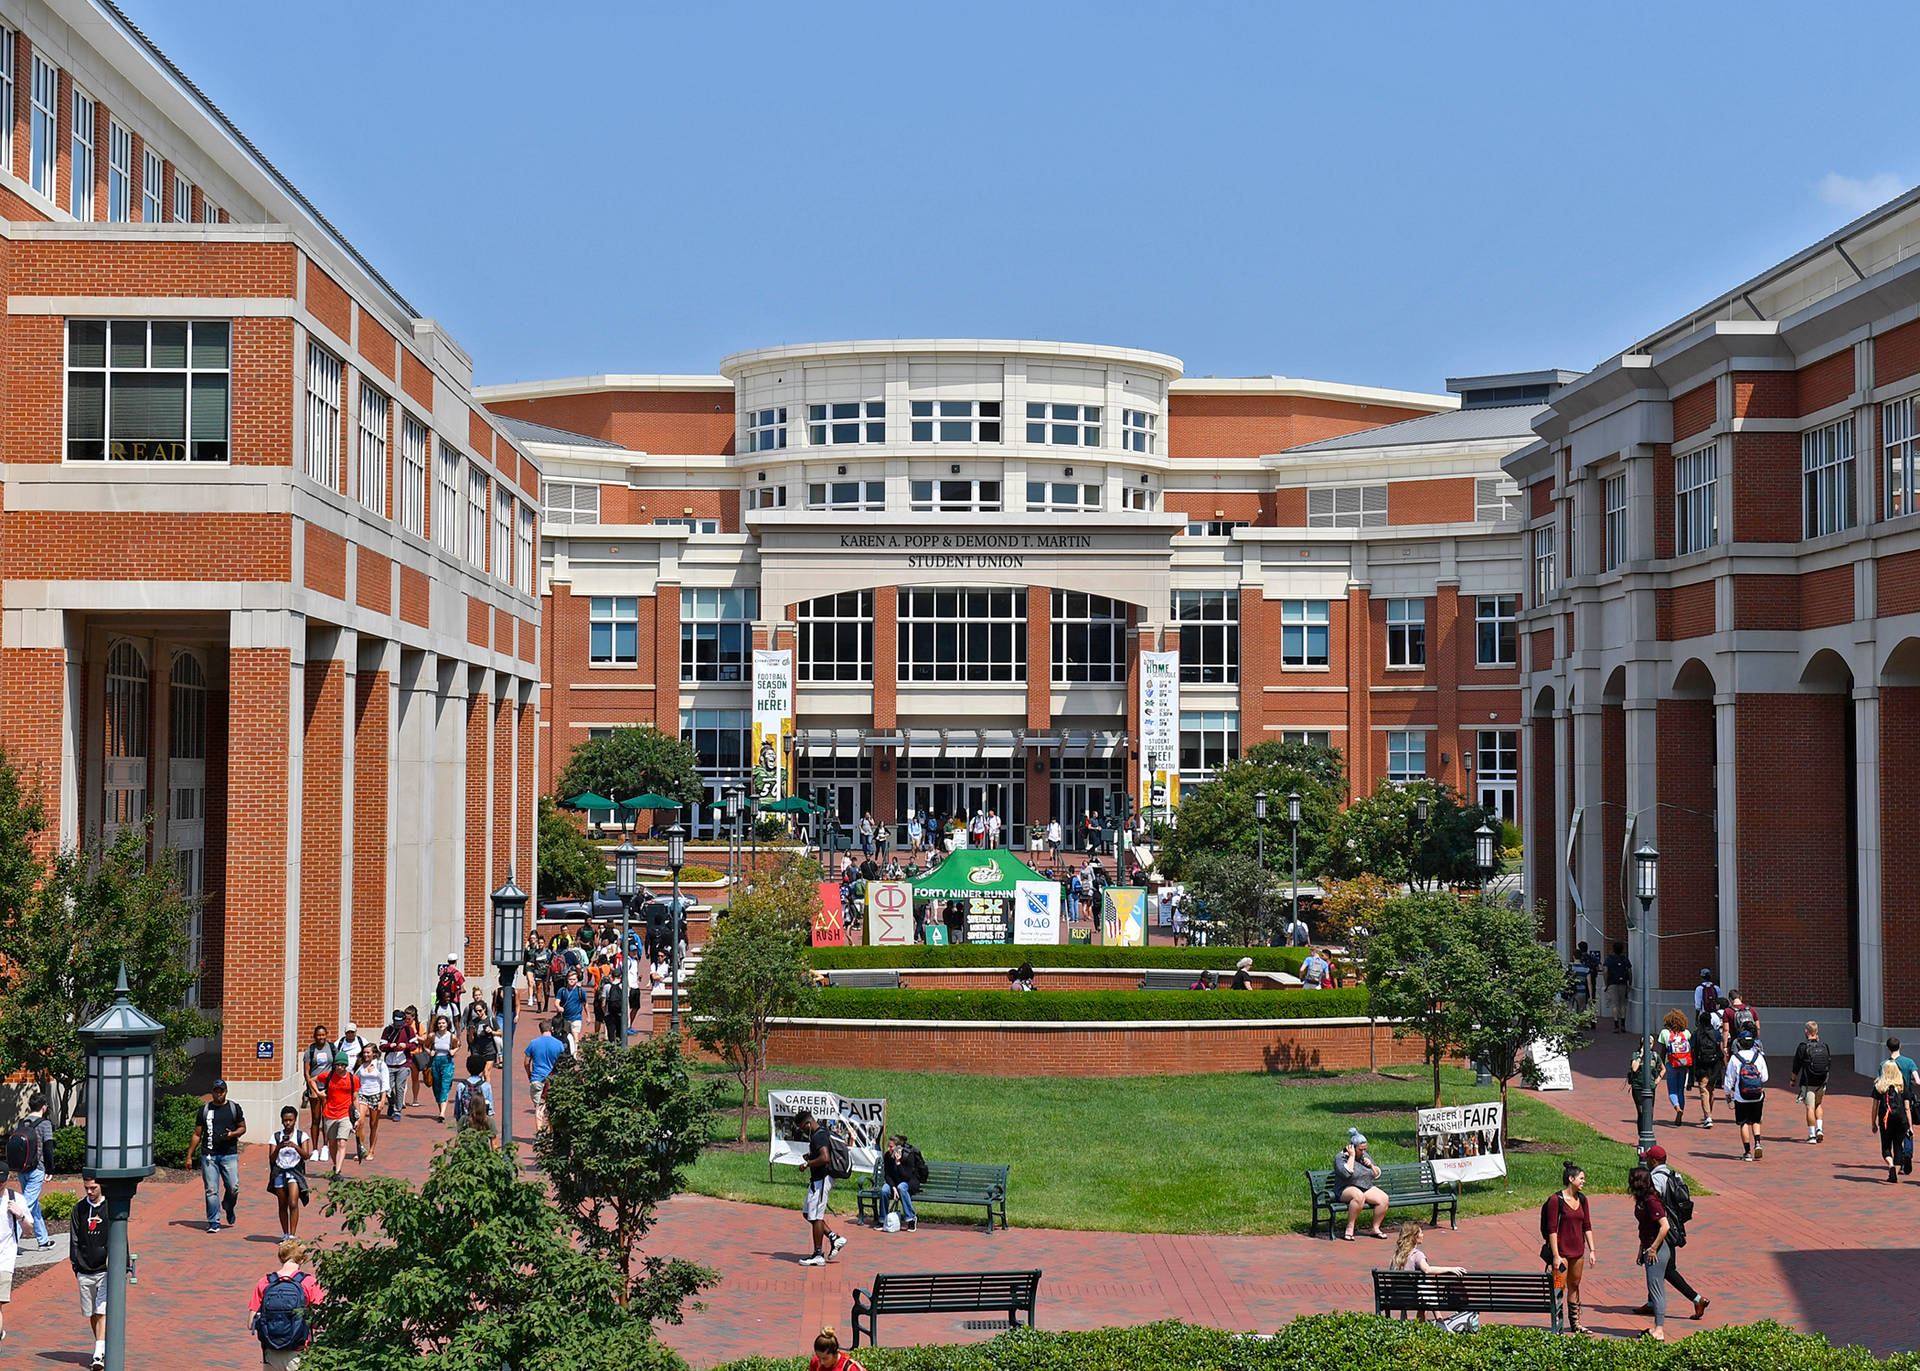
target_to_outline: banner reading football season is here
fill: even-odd
[[[884,1146],[886,1099],[849,1099],[830,1092],[798,1090],[768,1090],[767,1095],[770,1118],[770,1141],[769,1164],[804,1165],[810,1138],[797,1121],[802,1111],[811,1112],[817,1121],[837,1130],[846,1141],[855,1175],[870,1174]]]
[[[1022,881],[1015,882],[1013,942],[1017,944],[1058,944],[1060,888],[1056,881]]]
[[[1136,947],[1145,945],[1145,889],[1137,887],[1121,887],[1109,886],[1103,891],[1102,940],[1106,946]]]
[[[1492,1102],[1417,1111],[1417,1157],[1431,1162],[1436,1179],[1445,1182],[1476,1180],[1506,1175],[1507,1169],[1502,1144],[1503,1105]]]
[[[793,722],[793,684],[792,651],[754,650],[753,657],[752,729],[753,733],[752,781],[756,803],[762,805],[787,796],[787,761]]]

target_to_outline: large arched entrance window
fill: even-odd
[[[149,664],[137,645],[124,639],[113,643],[107,658],[104,699],[102,839],[111,845],[126,827],[142,825],[148,812],[150,689]]]

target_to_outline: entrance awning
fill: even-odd
[[[987,731],[981,735],[979,755],[988,758],[1011,758],[1016,748],[1016,737],[1012,731]]]
[[[906,731],[905,740],[904,755],[925,757],[937,755],[940,749],[940,734],[938,730],[911,729]]]
[[[859,729],[812,728],[796,730],[795,736],[795,751],[821,756],[856,756],[860,754],[864,733]]]

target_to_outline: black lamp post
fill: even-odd
[[[729,856],[729,890],[733,888],[738,879],[737,860],[739,841],[739,822],[742,794],[739,785],[728,786],[725,795],[725,811],[728,828]]]
[[[100,1182],[107,1202],[108,1240],[105,1366],[111,1371],[124,1371],[127,1316],[128,1224],[131,1201],[140,1180],[153,1173],[155,1046],[165,1027],[131,1004],[125,963],[121,964],[114,1002],[103,1013],[77,1031],[87,1057],[87,1114],[85,1158],[87,1170]]]
[[[681,957],[682,911],[679,880],[685,857],[685,829],[677,822],[667,829],[668,865],[672,874],[672,915],[670,923],[670,936],[672,940],[672,997],[670,1005],[670,1031],[675,1034],[680,1032],[679,1000]]]
[[[1267,794],[1263,789],[1254,793],[1254,812],[1257,828],[1257,862],[1264,869],[1264,822],[1267,815]]]
[[[1301,796],[1296,790],[1287,796],[1287,816],[1291,832],[1291,879],[1292,883],[1291,910],[1292,926],[1299,926],[1298,889],[1298,837],[1301,820]],[[1290,928],[1289,939],[1293,936]]]
[[[517,1168],[518,1160],[514,1148],[512,1100],[514,1065],[514,1029],[517,1013],[515,974],[526,958],[524,914],[529,898],[510,873],[506,883],[491,894],[492,918],[492,960],[499,973],[504,1005],[502,1031],[503,1045],[501,1141]]]
[[[1415,798],[1414,813],[1417,831],[1411,854],[1409,867],[1410,885],[1417,885],[1419,877],[1418,869],[1420,856],[1425,843],[1430,810],[1430,801],[1426,795],[1422,794]]]
[[[1480,876],[1480,887],[1483,892],[1491,878],[1495,866],[1494,843],[1496,834],[1484,821],[1474,832],[1475,850],[1475,864]]]
[[[1657,895],[1659,854],[1649,841],[1643,841],[1633,855],[1635,870],[1635,892],[1640,906],[1639,931],[1641,935],[1641,955],[1636,980],[1639,986],[1642,1003],[1641,1067],[1634,1080],[1633,1091],[1636,1101],[1640,1151],[1644,1151],[1656,1143],[1653,1127],[1655,1092],[1650,965],[1650,908]],[[1630,903],[1627,910],[1630,932],[1633,926]]]
[[[628,964],[631,960],[631,921],[632,905],[639,888],[637,873],[638,849],[628,840],[614,851],[615,867],[615,887],[622,904],[621,975],[624,979],[629,973]],[[630,1018],[622,1007],[622,1048],[629,1046]]]

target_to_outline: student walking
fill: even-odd
[[[222,1208],[229,1227],[235,1223],[239,1189],[238,1152],[239,1142],[247,1127],[241,1107],[228,1099],[228,1083],[221,1079],[215,1083],[209,1098],[199,1111],[187,1154],[187,1167],[193,1167],[195,1152],[201,1152],[201,1169],[205,1193],[207,1233],[219,1233]]]
[[[1633,968],[1624,942],[1615,942],[1603,965],[1603,1008],[1605,1015],[1613,1021],[1613,1033],[1625,1034],[1628,996],[1633,981]]]
[[[556,1032],[565,1026],[561,1020],[555,1019],[543,1027],[543,1031],[529,1042],[523,1052],[523,1064],[529,1084],[530,1098],[534,1108],[536,1132],[544,1131],[546,1124],[544,1093],[547,1080],[559,1058],[567,1052],[567,1045]]]
[[[1693,1057],[1692,1080],[1697,1090],[1701,1111],[1703,1128],[1710,1130],[1714,1125],[1713,1112],[1714,1097],[1721,1085],[1724,1076],[1725,1060],[1721,1048],[1717,1018],[1709,1027],[1702,1028],[1697,1020],[1691,1041]]]
[[[1666,1273],[1672,1253],[1670,1224],[1664,1204],[1653,1185],[1649,1168],[1639,1165],[1629,1172],[1628,1188],[1633,1198],[1640,1245],[1636,1260],[1645,1270],[1646,1287],[1653,1323],[1649,1336],[1656,1341],[1665,1341]]]
[[[1887,1166],[1887,1183],[1898,1183],[1899,1175],[1912,1173],[1913,1139],[1913,1110],[1906,1079],[1897,1061],[1891,1058],[1884,1062],[1872,1086],[1872,1126],[1878,1131],[1883,1163]]]
[[[1563,1186],[1541,1207],[1540,1230],[1543,1238],[1542,1257],[1565,1285],[1567,1318],[1570,1329],[1578,1330],[1581,1281],[1586,1267],[1596,1263],[1590,1202],[1584,1197],[1585,1169],[1568,1162],[1563,1169]]]
[[[1824,1102],[1830,1075],[1832,1055],[1830,1046],[1821,1041],[1817,1021],[1806,1021],[1804,1041],[1796,1047],[1789,1081],[1797,1087],[1799,1100],[1804,1109],[1809,1143],[1820,1143],[1824,1136]]]
[[[83,1195],[72,1210],[70,1236],[70,1263],[76,1275],[82,1313],[88,1320],[94,1341],[90,1371],[103,1371],[105,1360],[105,1331],[107,1304],[106,1281],[108,1261],[108,1236],[107,1213],[100,1181],[91,1172],[83,1173]]]
[[[311,1041],[301,1058],[305,1083],[302,1099],[309,1113],[310,1136],[316,1149],[322,1144],[322,1108],[324,1101],[324,1091],[318,1081],[331,1069],[334,1050],[325,1024],[315,1024]],[[315,1151],[308,1160],[326,1160]]]
[[[1725,1093],[1734,1110],[1734,1120],[1740,1130],[1743,1144],[1743,1161],[1758,1161],[1763,1153],[1760,1137],[1768,1070],[1764,1054],[1750,1028],[1741,1032],[1728,1059],[1724,1080]]]
[[[23,1196],[11,1186],[9,1175],[0,1172],[0,1340],[5,1338],[4,1314],[10,1300],[21,1244],[26,1234],[31,1232],[31,1215]]]
[[[466,1061],[467,1073],[465,1079],[456,1087],[454,1095],[454,1116],[456,1129],[471,1128],[491,1134],[494,1109],[494,1100],[491,1084],[486,1078],[486,1060],[476,1053],[470,1053]]]
[[[355,1133],[357,1160],[363,1162],[372,1158],[379,1125],[390,1087],[387,1067],[374,1043],[363,1044],[360,1059],[355,1068],[358,1089],[355,1107]]]
[[[799,1263],[808,1266],[821,1266],[840,1254],[846,1243],[846,1238],[833,1232],[828,1223],[828,1210],[833,1178],[831,1173],[833,1138],[829,1128],[819,1123],[810,1111],[803,1111],[795,1122],[810,1133],[806,1163],[809,1169],[809,1179],[803,1213],[810,1225],[813,1241],[813,1253]]]
[[[405,1010],[396,1009],[389,1024],[382,1034],[381,1042],[382,1058],[388,1073],[387,1112],[389,1118],[396,1121],[402,1117],[402,1088],[410,1074],[412,1043]]]
[[[281,1109],[281,1128],[272,1135],[269,1144],[269,1190],[276,1196],[282,1241],[296,1237],[301,1209],[309,1200],[309,1187],[305,1169],[309,1155],[310,1138],[298,1128],[298,1113],[291,1105]]]
[[[338,1176],[340,1166],[345,1159],[349,1141],[354,1137],[353,1110],[358,1091],[359,1082],[349,1053],[337,1050],[334,1061],[322,1083],[324,1095],[323,1114],[324,1141],[321,1155],[330,1159],[330,1176]]]
[[[1688,1242],[1686,1227],[1692,1221],[1694,1206],[1690,1191],[1684,1179],[1669,1165],[1665,1148],[1655,1145],[1642,1154],[1642,1161],[1649,1169],[1655,1192],[1664,1206],[1669,1225],[1669,1254],[1664,1281],[1695,1306],[1691,1319],[1700,1320],[1711,1301],[1698,1293],[1679,1271],[1677,1264],[1677,1250]],[[1649,1316],[1655,1311],[1649,1302],[1635,1312]]]
[[[1674,1124],[1678,1127],[1683,1121],[1687,1091],[1691,1081],[1693,1054],[1692,1035],[1688,1029],[1686,1017],[1677,1009],[1668,1010],[1663,1021],[1663,1027],[1655,1043],[1664,1061],[1667,1090],[1671,1107],[1675,1110]]]
[[[454,1074],[454,1052],[459,1040],[446,1013],[436,1013],[433,1022],[433,1032],[428,1040],[429,1064],[435,1101],[439,1108],[439,1117],[443,1123],[447,1121],[449,1100]]]
[[[55,1245],[48,1234],[40,1203],[40,1198],[48,1172],[53,1131],[48,1115],[49,1106],[44,1094],[36,1091],[28,1097],[26,1113],[15,1126],[7,1141],[6,1164],[20,1175],[23,1198],[29,1210],[38,1248],[44,1250]]]
[[[306,1310],[324,1300],[324,1293],[315,1278],[300,1268],[307,1255],[304,1244],[297,1239],[286,1239],[276,1249],[281,1264],[256,1284],[250,1304],[252,1330],[261,1343],[264,1367],[298,1371],[303,1351],[311,1344],[311,1328]]]

